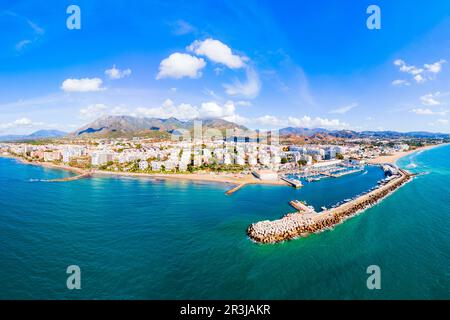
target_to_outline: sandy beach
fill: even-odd
[[[0,157],[7,158],[15,159],[17,161],[23,164],[39,166],[52,169],[60,169],[72,172],[78,174],[86,174],[90,172],[91,171],[86,170],[61,164],[57,164],[46,162],[29,161],[22,158],[11,155],[0,155]]]
[[[180,174],[146,173],[120,172],[97,170],[86,170],[65,165],[45,162],[38,162],[28,161],[22,158],[9,155],[1,155],[0,157],[15,159],[23,164],[41,166],[47,168],[65,170],[75,173],[79,175],[83,175],[87,177],[91,175],[112,176],[140,177],[145,178],[163,179],[176,180],[197,181],[223,183],[234,185],[260,184],[265,185],[277,185],[286,186],[290,184],[280,179],[273,181],[266,181],[260,180],[251,175],[234,174],[200,173],[178,173]]]
[[[373,164],[377,164],[388,163],[395,164],[397,160],[401,158],[416,152],[422,151],[434,148],[440,146],[444,145],[443,144],[440,144],[436,145],[430,145],[422,147],[417,148],[413,150],[406,151],[397,153],[392,155],[381,156],[373,159],[368,160],[367,162]]]
[[[260,180],[251,175],[229,174],[199,173],[181,174],[157,174],[141,173],[121,172],[117,172],[96,170],[91,173],[99,175],[125,176],[130,177],[143,177],[161,179],[186,180],[193,181],[199,181],[214,182],[231,184],[235,185],[250,184],[279,185],[287,185],[289,184],[282,180],[270,181],[266,181]]]

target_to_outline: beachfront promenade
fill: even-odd
[[[289,213],[280,219],[272,221],[263,221],[255,223],[249,226],[247,230],[248,236],[253,240],[260,243],[276,243],[318,232],[332,227],[355,215],[373,205],[389,195],[407,182],[410,181],[413,175],[404,170],[399,169],[399,176],[386,184],[370,192],[340,206],[323,212],[319,214],[313,211],[307,211],[303,205],[297,213]],[[292,202],[297,208],[300,202]]]

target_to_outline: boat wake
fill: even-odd
[[[29,179],[29,182],[46,182],[49,180],[41,179]]]
[[[405,167],[408,169],[410,169],[417,168],[417,164],[415,164],[414,162],[409,164]]]

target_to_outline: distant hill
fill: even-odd
[[[282,135],[291,135],[308,136],[312,136],[319,133],[328,133],[329,131],[325,129],[319,128],[304,128],[292,127],[288,127],[286,128],[280,129],[279,134]]]
[[[338,138],[344,138],[348,139],[355,138],[423,138],[446,139],[450,139],[450,134],[440,133],[434,133],[421,131],[415,132],[407,132],[385,131],[365,131],[359,132],[351,130],[330,130],[319,128],[314,129],[304,128],[300,128],[289,127],[280,129],[280,136],[294,136],[292,135],[312,137],[319,134],[323,135],[327,135]]]
[[[365,136],[374,137],[379,137],[383,138],[392,137],[402,138],[400,137],[427,138],[442,139],[446,139],[450,138],[450,134],[440,133],[435,133],[422,131],[412,132],[407,132],[401,133],[403,132],[387,131],[364,131],[360,133]]]
[[[182,121],[172,117],[167,119],[124,116],[104,116],[80,128],[71,134],[71,136],[105,136],[149,132],[153,131],[160,132],[171,133],[180,129],[191,130],[194,126],[194,120],[186,121]],[[221,119],[203,119],[202,124],[203,128],[212,128],[221,130],[228,129],[233,129],[246,130],[246,127]]]
[[[10,135],[0,136],[0,141],[6,142],[11,141],[19,141],[36,140],[43,139],[56,138],[63,137],[67,135],[67,134],[68,133],[57,130],[40,130],[28,135]]]
[[[139,134],[158,136],[162,138],[169,138],[170,134],[180,129],[193,130],[195,120],[182,121],[172,117],[167,119],[126,116],[104,116],[88,124],[69,134],[58,130],[40,130],[28,135],[10,135],[0,136],[0,141],[4,142],[33,140],[57,138],[66,136],[71,137],[88,136],[97,137],[113,137],[128,136]],[[450,134],[442,133],[434,133],[422,131],[410,132],[382,131],[365,131],[359,132],[351,130],[330,130],[322,128],[314,128],[286,127],[279,130],[280,137],[290,138],[288,139],[296,142],[296,137],[300,137],[305,141],[343,139],[366,138],[420,138],[443,139],[450,139]],[[238,131],[244,131],[249,130],[244,126],[221,119],[196,119],[202,121],[203,129],[217,129],[223,132],[227,129],[235,129]]]

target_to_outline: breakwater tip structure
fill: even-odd
[[[54,179],[44,180],[44,182],[66,182],[79,180],[92,177],[92,173],[88,172],[86,173],[82,173],[75,176],[73,176],[65,178],[60,178]]]
[[[411,180],[414,175],[404,170],[398,169],[398,175],[387,183],[379,187],[372,191],[332,209],[319,213],[309,210],[298,201],[290,202],[299,211],[295,213],[289,213],[280,219],[272,221],[261,221],[250,225],[247,229],[247,234],[253,241],[266,244],[281,242],[292,239],[306,236],[312,233],[316,233],[331,228],[349,218],[365,210],[391,194],[400,187]]]

